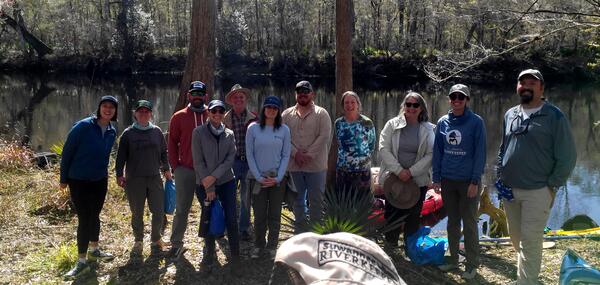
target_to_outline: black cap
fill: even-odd
[[[301,89],[306,89],[312,91],[313,91],[312,84],[311,86],[310,82],[304,80],[297,83],[295,88],[296,90]]]
[[[192,81],[190,85],[189,92],[195,91],[199,91],[205,94],[206,94],[206,86],[203,82],[199,81]]]
[[[116,110],[114,115],[112,119],[111,117],[111,121],[117,121],[118,109],[118,101],[116,97],[111,95],[104,95],[106,96],[102,96],[99,102],[98,107],[96,113],[96,117],[98,118],[102,117],[100,115],[100,105],[104,102],[110,102],[114,104]]]

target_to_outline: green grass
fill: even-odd
[[[36,251],[30,254],[24,259],[24,263],[26,270],[29,274],[40,272],[54,272],[58,275],[62,275],[70,269],[74,265],[77,260],[77,247],[75,241],[70,241],[65,243],[61,243],[57,248],[50,248],[43,246]]]

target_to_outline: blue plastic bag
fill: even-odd
[[[170,179],[172,180],[166,180],[164,186],[164,210],[166,214],[173,214],[176,206],[176,193],[174,180]]]
[[[447,238],[433,238],[428,236],[431,231],[430,227],[422,227],[416,232],[407,238],[407,254],[413,263],[420,265],[428,264],[437,265],[441,265],[445,263],[444,255],[447,247]]]
[[[214,199],[211,205],[211,211],[209,229],[209,234],[215,237],[219,237],[224,235],[225,229],[225,219],[223,207],[218,199]]]

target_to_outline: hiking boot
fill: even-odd
[[[465,271],[465,272],[461,273],[463,274],[461,275],[463,279],[468,280],[474,279],[477,274],[477,268],[474,267],[472,268],[467,267]]]
[[[114,255],[110,254],[110,253],[102,251],[98,248],[94,249],[96,250],[90,251],[88,252],[87,256],[88,260],[94,261],[101,260],[99,261],[104,261],[106,262],[111,261],[114,259]]]
[[[261,257],[263,254],[263,249],[261,248],[255,248],[252,250],[251,257],[252,259],[256,259]]]
[[[73,268],[69,271],[63,276],[65,280],[73,280],[85,274],[90,271],[90,266],[86,263],[78,261]]]
[[[454,263],[445,263],[447,264],[439,265],[438,267],[441,271],[446,272],[452,271],[458,269],[458,264]]]
[[[229,264],[229,270],[231,275],[237,277],[243,276],[242,275],[243,271],[242,273],[241,261],[240,256],[231,256],[231,258]]]
[[[158,241],[152,243],[151,246],[151,255],[155,256],[164,254],[166,246],[166,245],[163,241],[159,239]]]
[[[141,241],[135,241],[131,251],[132,254],[137,255],[142,255],[143,251],[143,242]]]
[[[206,247],[206,245],[202,251],[202,261],[200,261],[200,265],[203,266],[212,266],[215,261],[216,257],[215,252],[215,248],[213,247]]]
[[[244,231],[240,232],[240,238],[242,241],[246,241],[248,242],[252,241],[252,238],[249,232],[247,231]]]
[[[167,252],[166,256],[173,259],[178,259],[188,250],[183,246],[179,246],[181,247],[171,247],[171,249]]]

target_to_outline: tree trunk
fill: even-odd
[[[260,14],[260,7],[259,2],[260,1],[256,0],[254,1],[255,11],[255,18],[256,16],[255,23],[255,27],[256,47],[256,51],[260,54],[262,54],[262,48],[261,41],[262,35],[261,35]]]
[[[121,39],[121,49],[123,61],[125,65],[130,71],[134,71],[134,46],[133,37],[130,31],[132,29],[129,27],[134,26],[130,11],[134,4],[134,0],[122,0],[119,14],[117,24],[117,30],[120,35]]]
[[[14,19],[4,13],[5,14],[0,14],[0,20],[2,20],[19,34],[23,41],[29,44],[37,53],[38,57],[42,57],[45,55],[53,52],[53,50],[44,43],[28,31],[26,27],[19,23]]]
[[[400,46],[404,45],[405,43],[405,28],[404,24],[405,6],[405,0],[398,0],[398,34],[400,41]]]
[[[336,0],[336,54],[335,58],[336,62],[336,82],[335,114],[334,118],[342,117],[341,98],[342,94],[346,91],[352,90],[353,86],[352,73],[352,38],[354,21],[353,14],[353,4],[352,0]],[[337,155],[337,149],[338,145],[334,129],[334,134],[332,137],[332,142],[329,154],[328,167],[328,185],[334,185],[335,179],[335,174]]]
[[[215,0],[193,0],[192,9],[192,18],[190,28],[191,32],[187,59],[184,74],[180,86],[180,93],[174,111],[180,110],[187,105],[187,93],[191,81],[199,80],[203,82],[207,85],[207,93],[209,97],[213,96],[214,86],[214,72],[216,53],[215,25],[216,21],[216,5]]]

